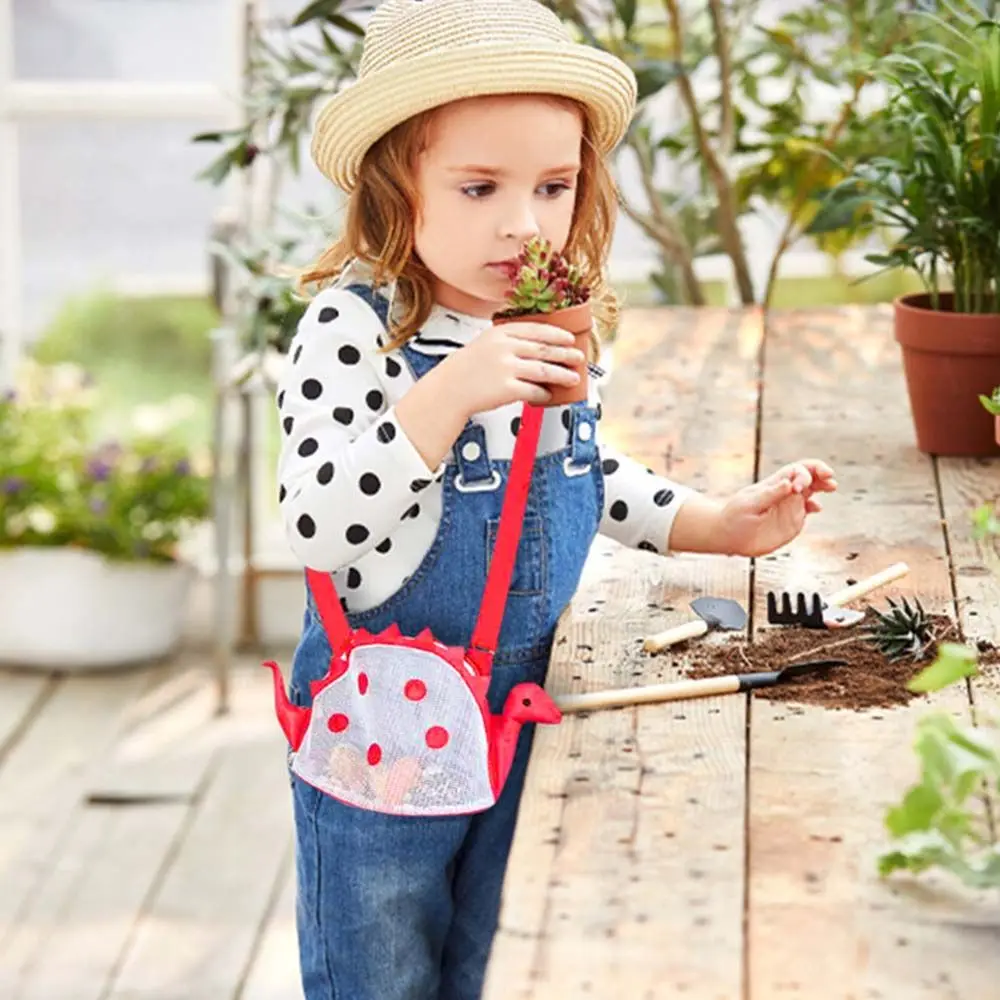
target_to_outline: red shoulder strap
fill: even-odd
[[[345,646],[351,634],[351,630],[346,616],[344,612],[331,575],[308,568],[306,574],[309,587],[313,594],[322,623],[334,654]]]
[[[531,478],[543,417],[543,408],[525,403],[513,455],[491,564],[478,617],[469,646],[469,657],[482,676],[490,673],[506,605],[522,529],[523,518],[531,483]],[[332,649],[335,653],[345,645],[352,633],[330,573],[306,569],[307,580]]]
[[[490,673],[509,593],[510,583],[516,559],[544,411],[540,407],[525,403],[514,451],[492,559],[478,619],[473,632],[469,649],[469,657],[480,673],[485,675]]]

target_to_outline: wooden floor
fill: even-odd
[[[881,817],[916,772],[911,746],[915,721],[929,705],[855,714],[731,697],[573,717],[539,734],[520,821],[487,993],[488,999],[721,1000],[995,1000],[1000,994],[1000,905],[933,878],[879,882],[873,861],[885,843]],[[248,659],[235,674],[233,713],[216,718],[209,664],[189,655],[171,666],[72,679],[0,672],[0,999],[9,1000],[290,1000],[297,999],[290,810],[281,737],[273,720],[266,673]],[[1000,491],[1000,463],[929,459],[916,452],[888,310],[780,313],[764,326],[759,312],[629,312],[605,406],[606,437],[658,470],[713,493],[725,494],[793,458],[816,454],[836,466],[842,490],[786,552],[756,562],[701,556],[662,558],[599,543],[559,639],[549,687],[555,692],[653,682],[679,675],[678,656],[638,657],[642,635],[687,617],[686,604],[700,592],[752,601],[751,628],[764,619],[760,597],[769,587],[835,587],[904,559],[911,574],[879,595],[918,594],[932,609],[957,615],[967,637],[1000,639],[1000,594],[969,539],[966,510]],[[932,699],[967,718],[971,701],[952,691]],[[974,699],[1000,702],[997,688],[988,677],[973,684]]]

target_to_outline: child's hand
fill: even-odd
[[[445,391],[462,405],[466,417],[518,401],[544,405],[552,396],[547,386],[573,386],[579,382],[579,375],[568,366],[581,366],[586,359],[582,352],[574,347],[575,340],[572,334],[559,328],[526,320],[491,327],[484,331],[471,343],[456,351],[438,366],[448,385]]]
[[[833,470],[825,462],[809,459],[787,465],[759,482],[740,490],[725,504],[721,513],[722,529],[727,540],[726,551],[745,556],[765,555],[793,540],[802,531],[807,515],[822,510],[821,505],[814,493],[836,491],[837,485]]]

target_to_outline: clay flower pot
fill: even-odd
[[[583,352],[585,357],[589,356],[593,319],[590,301],[577,305],[547,313],[540,313],[516,317],[494,317],[494,324],[499,325],[516,322],[529,322],[556,326],[573,334],[575,338],[575,347]],[[588,366],[586,362],[580,366],[574,368],[580,376],[580,381],[574,386],[549,386],[553,398],[545,406],[554,407],[587,400],[589,388]]]
[[[896,340],[901,344],[904,369],[918,447],[922,451],[936,455],[985,457],[1000,455],[1000,418],[991,419],[979,400],[980,395],[989,396],[996,385],[1000,384],[1000,314],[968,314],[951,312],[952,295],[941,295],[942,310],[930,308],[930,296],[924,293],[899,297],[894,303]]]

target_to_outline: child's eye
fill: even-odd
[[[495,184],[491,182],[483,182],[464,186],[461,190],[466,195],[474,199],[482,198],[493,192],[495,188]]]
[[[570,185],[563,181],[551,181],[541,186],[540,190],[549,198],[556,198],[565,191],[570,190]]]

